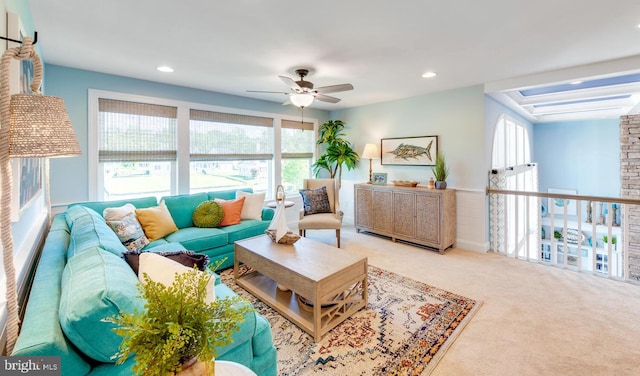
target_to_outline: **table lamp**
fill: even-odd
[[[368,183],[371,184],[372,182],[372,159],[376,159],[380,158],[380,155],[376,144],[366,144],[362,154],[362,158],[369,159],[370,163],[369,170],[369,179]]]

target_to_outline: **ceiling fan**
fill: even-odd
[[[293,104],[298,107],[303,108],[308,106],[315,100],[331,103],[338,103],[341,99],[324,94],[346,91],[355,89],[352,84],[341,84],[314,88],[313,82],[303,80],[308,74],[310,70],[301,68],[294,71],[301,78],[297,81],[285,76],[278,76],[291,90],[290,92],[270,91],[259,91],[249,90],[246,92],[267,93],[281,93],[289,96],[289,99],[282,104]]]

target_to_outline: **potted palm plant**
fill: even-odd
[[[195,269],[176,275],[173,284],[168,286],[150,279],[148,275],[144,273],[145,283],[137,285],[142,296],[146,301],[143,312],[124,313],[104,320],[117,324],[114,332],[123,337],[116,363],[121,364],[129,357],[135,355],[135,363],[131,368],[136,374],[147,375],[156,375],[179,374],[191,366],[206,370],[206,374],[213,374],[216,348],[232,343],[232,334],[239,329],[239,324],[244,321],[244,316],[253,309],[251,305],[239,296],[218,299],[206,304],[207,286],[212,275]]]
[[[449,168],[446,164],[445,156],[441,153],[439,151],[436,155],[436,159],[434,167],[432,167],[432,171],[435,179],[435,189],[446,189],[447,185],[446,180],[449,174]]]
[[[345,128],[345,123],[340,120],[331,120],[319,126],[319,138],[317,142],[318,145],[326,145],[326,152],[320,156],[312,166],[316,178],[322,170],[328,171],[330,178],[338,179],[338,187],[341,187],[341,178],[343,166],[350,170],[355,168],[359,158],[358,154],[352,149],[351,144],[348,140],[344,139],[345,134],[341,131]]]

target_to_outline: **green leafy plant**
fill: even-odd
[[[617,238],[614,236],[612,236],[611,240],[611,244],[616,244],[617,242]],[[609,243],[609,241],[607,240],[609,240],[607,235],[604,235],[603,238],[603,242],[605,243]]]
[[[436,159],[434,167],[432,167],[432,172],[436,181],[446,181],[449,174],[449,167],[446,166],[446,160],[444,154],[438,152],[436,155]]]
[[[254,309],[245,299],[238,296],[217,299],[213,302],[205,303],[207,284],[213,275],[195,270],[180,274],[176,273],[173,285],[167,286],[153,281],[144,273],[145,284],[137,284],[141,297],[146,300],[143,312],[136,310],[132,313],[122,313],[104,320],[118,325],[113,330],[124,339],[116,356],[118,365],[122,363],[129,357],[135,354],[136,362],[132,369],[136,374],[147,375],[163,375],[180,370],[183,363],[194,358],[204,362],[211,362],[217,354],[216,348],[233,343],[232,334],[240,328],[246,314]],[[216,268],[222,263],[218,262]]]
[[[339,188],[341,185],[341,178],[343,166],[350,170],[354,169],[359,159],[359,155],[352,149],[351,144],[348,140],[344,139],[345,133],[342,132],[345,126],[344,122],[340,120],[331,120],[319,126],[319,138],[317,142],[318,145],[326,145],[326,152],[320,156],[312,166],[314,174],[317,177],[322,170],[328,171],[330,178],[337,178]]]

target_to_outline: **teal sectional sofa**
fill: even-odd
[[[140,208],[155,206],[159,203],[153,197],[120,201],[81,203],[70,205],[65,213],[58,214],[54,218],[38,263],[20,334],[12,355],[19,356],[61,356],[62,375],[131,375],[134,357],[117,366],[113,357],[122,339],[112,332],[113,324],[101,320],[123,311],[143,310],[144,303],[138,295],[136,274],[121,256],[126,249],[99,213],[105,208],[131,203]],[[273,213],[270,209],[263,210],[263,220],[243,220],[241,224],[220,228],[197,228],[190,225],[186,215],[200,203],[214,197],[229,199],[235,198],[235,190],[211,193],[163,197],[179,230],[146,246],[143,250],[151,252],[162,251],[190,250],[206,254],[213,260],[229,257],[227,265],[233,262],[233,242],[243,238],[263,234]],[[240,330],[233,335],[234,343],[218,349],[217,359],[238,362],[250,368],[258,375],[276,376],[277,372],[276,353],[268,321],[258,313],[252,312],[246,315]],[[219,299],[236,294],[216,277],[215,296]]]

